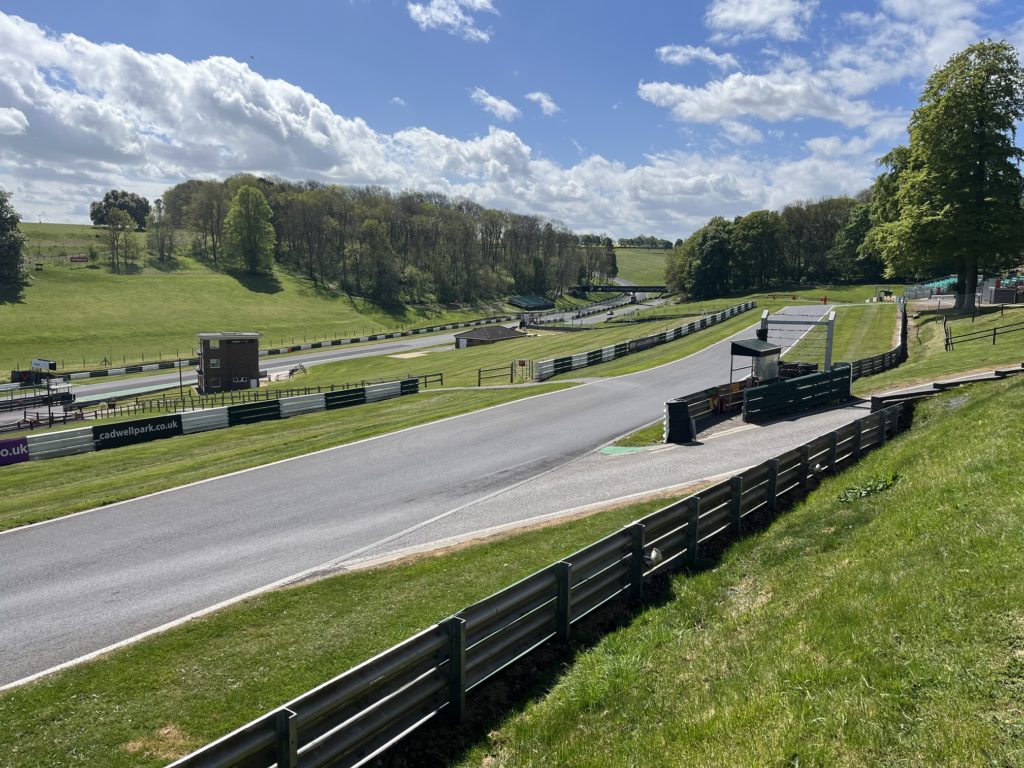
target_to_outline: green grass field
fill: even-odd
[[[674,577],[666,603],[649,607],[624,628],[579,654],[548,695],[527,703],[461,759],[461,766],[783,765],[1015,765],[1021,733],[1024,579],[1016,565],[1024,534],[1015,448],[1023,437],[1021,422],[1003,416],[1024,409],[1024,380],[953,391],[923,407],[914,429],[831,480],[763,532],[734,545],[711,570]],[[0,716],[7,732],[19,735],[0,756],[3,767],[162,766],[473,602],[664,504],[656,501],[373,571],[351,573],[261,596],[33,684],[0,694]],[[847,505],[836,502],[843,489],[865,485],[894,470],[900,474],[895,487]],[[965,444],[961,436],[981,430],[987,440]],[[1010,492],[992,505],[993,486]]]
[[[852,361],[869,357],[890,351],[896,344],[898,313],[894,304],[875,303],[871,304],[847,305],[837,307],[833,343],[832,361]],[[824,326],[813,330],[785,355],[785,359],[822,363],[824,352]]]
[[[942,318],[943,313],[925,311],[916,319],[912,319],[909,335],[909,359],[896,369],[854,382],[854,392],[860,396],[923,382],[927,382],[972,371],[989,370],[997,367],[1018,365],[1024,361],[1024,331],[997,337],[996,345],[985,339],[957,344],[952,351],[945,351]],[[998,313],[979,315],[973,323],[971,318],[948,314],[954,334],[988,330],[996,327],[1024,321],[1024,309],[1007,310],[1002,318]]]
[[[199,331],[254,330],[264,334],[264,347],[425,326],[480,317],[502,308],[482,307],[464,311],[440,311],[436,308],[406,308],[403,312],[389,314],[363,300],[319,295],[308,282],[279,271],[274,277],[233,276],[213,271],[187,258],[178,258],[178,270],[172,276],[153,270],[127,275],[113,275],[106,270],[45,265],[42,272],[32,272],[32,281],[17,303],[0,303],[0,327],[4,327],[4,338],[0,345],[0,371],[27,366],[33,358],[55,359],[61,369],[75,370],[100,366],[104,360],[114,365],[190,356]]]
[[[615,251],[619,277],[638,285],[664,285],[667,258],[670,251],[653,249],[617,248]]]
[[[1024,721],[1024,577],[1017,565],[1024,540],[1024,488],[1017,480],[1024,422],[1004,415],[1024,411],[1024,380],[957,390],[923,406],[914,429],[820,488],[766,531],[735,546],[711,570],[674,579],[668,604],[651,609],[580,657],[551,691],[499,726],[458,764],[464,767],[675,765],[1011,766],[1020,764]],[[837,501],[844,489],[865,487],[895,471],[898,480],[889,490],[847,503]]]

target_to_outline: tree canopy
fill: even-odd
[[[241,187],[232,200],[224,222],[224,227],[229,255],[249,273],[269,272],[272,268],[275,235],[272,223],[272,212],[262,192],[255,187],[246,185]]]
[[[26,280],[23,257],[25,237],[19,230],[20,216],[10,203],[11,193],[0,190],[0,292],[11,292],[18,293]]]
[[[100,201],[93,201],[90,205],[90,219],[95,226],[108,226],[111,212],[115,210],[121,210],[127,213],[133,221],[136,228],[140,230],[145,229],[147,217],[150,211],[150,205],[147,199],[134,193],[123,190],[109,190]]]
[[[909,146],[889,153],[882,161],[887,170],[876,181],[877,203],[873,207],[875,228],[868,237],[885,258],[889,271],[911,271],[920,275],[951,269],[959,275],[958,306],[964,310],[973,308],[979,270],[999,270],[1019,260],[1024,246],[1024,209],[1021,204],[1024,183],[1018,165],[1024,154],[1016,145],[1015,125],[1024,118],[1024,73],[1013,45],[989,40],[972,45],[954,56],[930,76],[909,124]]]

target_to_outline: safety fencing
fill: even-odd
[[[847,363],[838,363],[835,368],[842,371],[832,378],[829,373],[817,373],[817,364],[796,362],[780,363],[780,375],[784,381],[756,388],[748,388],[744,382],[719,385],[665,402],[664,419],[664,441],[674,443],[683,443],[695,440],[698,433],[698,421],[718,412],[732,409],[735,405],[736,393],[743,391],[744,420],[763,421],[775,416],[841,402],[850,396],[850,385],[853,380],[894,368],[906,360],[908,352],[908,319],[904,301],[900,300],[898,306],[900,317],[899,344],[887,353]],[[768,406],[774,406],[774,413],[768,414]],[[775,387],[776,397],[771,395]],[[748,406],[748,397],[753,399]],[[747,418],[748,411],[752,418]]]
[[[508,322],[517,319],[510,314],[467,321],[387,333],[360,336],[263,349],[259,350],[259,356],[272,356],[323,348],[406,337],[462,328]],[[120,367],[68,372],[61,373],[61,377],[71,380],[105,377],[190,367],[199,364],[199,357],[135,365],[127,365]]]
[[[881,445],[900,430],[899,405],[865,417],[657,511],[465,609],[171,765],[175,768],[319,768],[325,766],[353,768],[364,764],[440,713],[458,723],[467,712],[467,695],[544,643],[570,638],[575,624],[615,599],[641,600],[645,583],[661,574],[698,564],[699,553],[729,537],[738,536],[754,517],[779,513],[792,497],[808,488],[817,476],[838,470],[858,460],[864,450]]]
[[[692,322],[660,333],[623,342],[606,347],[559,358],[537,361],[535,369],[536,380],[544,380],[553,376],[609,361],[678,339],[726,320],[756,307],[756,301],[750,301],[727,309]]]
[[[9,440],[0,440],[0,466],[35,460],[46,459],[142,443],[188,434],[290,417],[308,413],[339,409],[419,393],[419,379],[412,378],[374,384],[351,389],[250,402],[216,408],[185,412],[115,423],[108,423],[81,428],[35,434]]]
[[[1015,323],[994,327],[990,329],[975,331],[954,335],[948,323],[944,323],[944,332],[945,336],[944,343],[946,351],[953,351],[956,343],[991,340],[991,344],[996,345],[998,336],[1003,336],[1007,334],[1024,331],[1024,320]]]
[[[851,374],[849,365],[840,362],[832,370],[783,380],[765,385],[747,388],[744,392],[743,405],[743,420],[749,423],[760,423],[782,416],[842,403],[850,398]]]

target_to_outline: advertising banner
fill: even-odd
[[[96,449],[100,450],[145,442],[182,435],[182,423],[180,414],[135,420],[121,423],[96,426],[92,428]]]
[[[28,444],[26,438],[19,438],[10,440],[0,440],[0,466],[12,464],[29,460]]]

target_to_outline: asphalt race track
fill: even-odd
[[[0,535],[0,685],[43,671],[198,611],[321,565],[388,551],[385,540],[400,542],[403,533],[441,515],[458,522],[458,530],[446,529],[446,535],[473,532],[488,523],[471,514],[452,514],[574,460],[661,416],[665,400],[729,380],[728,342],[722,342],[687,358],[661,367],[524,400],[129,501]],[[790,308],[787,313],[818,319],[829,307]],[[528,504],[522,504],[521,519],[535,516]],[[559,508],[574,507],[573,498],[565,498]],[[752,337],[751,328],[737,336]]]

